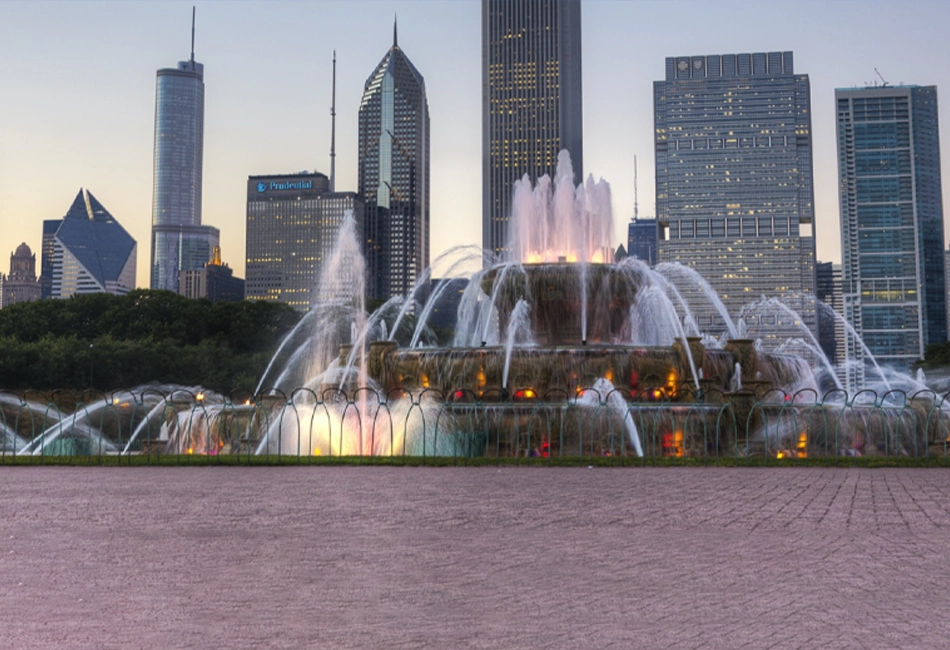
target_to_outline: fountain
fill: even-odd
[[[452,344],[439,344],[427,323],[434,301],[420,304],[432,270],[427,270],[411,294],[391,300],[369,315],[364,306],[365,272],[355,221],[348,219],[314,289],[316,305],[283,342],[254,393],[225,397],[200,388],[166,387],[162,400],[142,389],[93,401],[72,414],[49,417],[39,435],[27,435],[9,418],[42,411],[41,406],[0,400],[6,454],[52,453],[56,439],[84,440],[83,449],[118,454],[159,449],[167,453],[315,456],[412,456],[723,455],[803,458],[811,455],[922,454],[947,440],[948,423],[943,400],[924,389],[922,375],[899,390],[880,372],[886,390],[847,394],[808,328],[778,351],[766,349],[754,324],[781,317],[802,322],[787,305],[772,297],[752,304],[735,324],[707,282],[686,266],[664,263],[652,269],[637,259],[612,262],[610,186],[590,178],[575,188],[569,155],[560,153],[556,178],[516,183],[507,256],[494,261],[463,247],[438,260],[453,278],[474,262],[477,266],[462,297]],[[727,329],[722,333],[699,332],[685,296],[698,294],[718,310]],[[95,417],[116,417],[123,408],[131,414],[108,433],[94,424]],[[817,359],[818,375],[806,359]]]

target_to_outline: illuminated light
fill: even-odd
[[[318,448],[315,448],[313,451],[313,456],[321,456],[322,451]]]
[[[462,398],[463,396],[463,391],[459,390],[457,390],[454,395],[455,399],[458,400]]]
[[[614,381],[614,377],[613,368],[608,368],[604,375],[605,380],[606,380],[612,383]]]
[[[120,401],[119,398],[114,398],[112,402],[113,405],[118,405]]]
[[[198,393],[196,396],[196,400],[199,402],[203,401],[205,397],[204,393]]]
[[[657,399],[660,399],[663,395],[662,391],[660,389],[656,389],[653,393],[653,397]]]
[[[424,388],[429,388],[430,384],[428,376],[426,374],[422,374],[421,381],[421,386]]]
[[[187,451],[188,456],[189,455],[191,455],[194,453],[194,449],[193,447],[189,447]]]
[[[785,452],[781,451],[779,451],[778,453],[777,451],[776,458],[779,459],[783,459],[785,456]]]
[[[246,399],[244,404],[245,404],[246,406],[251,404],[250,399]]]

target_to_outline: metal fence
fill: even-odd
[[[779,390],[757,395],[754,391],[690,393],[684,389],[671,396],[658,389],[638,394],[623,390],[563,389],[536,395],[530,390],[477,393],[463,388],[446,394],[434,390],[379,392],[365,387],[355,390],[233,392],[226,396],[195,388],[141,388],[104,393],[59,391],[14,393],[0,391],[0,429],[3,435],[0,461],[71,457],[97,463],[106,458],[144,458],[144,462],[259,462],[263,461],[322,462],[356,458],[423,459],[517,458],[556,459],[601,457],[618,459],[691,458],[713,463],[725,459],[838,458],[842,457],[947,458],[950,435],[950,401],[930,391],[909,394],[896,390],[881,395],[867,390],[851,395],[839,390],[822,395],[810,390],[790,395]]]

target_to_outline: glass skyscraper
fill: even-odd
[[[329,178],[323,174],[303,172],[287,175],[249,176],[247,187],[246,264],[245,297],[249,300],[264,300],[284,302],[301,311],[308,311],[314,303],[317,280],[336,243],[341,225],[348,211],[352,211],[358,225],[362,224],[363,204],[355,192],[329,192]]]
[[[136,257],[136,242],[91,193],[82,188],[67,213],[61,220],[48,220],[44,222],[44,246],[46,232],[51,230],[51,257],[42,257],[43,273],[51,278],[51,298],[67,298],[77,294],[100,293],[125,294],[135,288]]]
[[[844,302],[846,317],[879,363],[907,369],[922,356],[927,345],[947,341],[947,319],[943,246],[944,237],[938,127],[937,90],[934,86],[885,86],[836,90],[839,180]],[[863,350],[850,338],[847,352],[850,359],[864,360]],[[864,371],[859,364],[856,373]]]
[[[583,134],[580,0],[482,0],[482,31],[483,247],[486,253],[500,254],[505,251],[514,184],[527,174],[533,183],[545,173],[554,179],[559,151],[566,149],[571,154],[576,184],[583,180]]]
[[[178,291],[180,270],[201,269],[211,258],[213,249],[220,244],[218,228],[201,225],[204,101],[203,64],[195,62],[193,54],[189,61],[179,62],[178,67],[157,70],[156,89],[153,172],[152,231],[150,288]]]
[[[698,271],[720,295],[733,320],[748,303],[765,297],[782,297],[801,313],[807,327],[816,332],[813,298],[815,290],[815,255],[810,90],[808,75],[794,74],[792,52],[667,57],[665,80],[654,82],[656,193],[660,262],[679,262]],[[724,324],[711,305],[699,308],[694,315],[702,332],[722,333]],[[787,325],[793,335],[801,321],[767,325]]]
[[[359,157],[358,190],[365,203],[365,236],[370,296],[380,300],[409,293],[430,262],[430,125],[424,78],[399,47],[395,25],[393,43],[366,82],[359,110]]]

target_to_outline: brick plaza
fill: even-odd
[[[0,648],[192,648],[950,648],[950,472],[945,469],[702,468],[599,468],[239,467],[123,468],[0,467]]]

